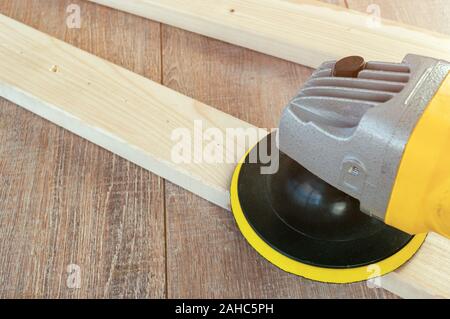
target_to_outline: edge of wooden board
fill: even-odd
[[[191,0],[88,0],[93,2],[220,40],[314,68],[328,60],[334,60],[350,55],[362,55],[368,60],[399,62],[409,53],[427,56],[450,61],[450,36],[432,32],[385,19],[375,20],[367,14],[337,6],[312,0],[231,0],[213,1]]]
[[[0,14],[0,95],[15,103],[92,142],[105,148],[222,207],[229,209],[229,197],[228,190],[234,164],[175,164],[171,161],[170,150],[174,141],[170,138],[173,130],[181,127],[192,133],[195,129],[193,122],[200,119],[205,127],[254,129],[252,125],[217,110],[65,43]],[[417,291],[429,297],[449,297],[450,246],[447,240],[432,234],[417,255],[406,265],[396,272],[396,282],[391,275],[383,278],[384,286],[401,296],[410,297]],[[237,143],[234,139],[229,141],[233,150]],[[223,152],[231,152],[225,148]]]

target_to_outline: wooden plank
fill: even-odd
[[[346,0],[350,9],[356,10],[361,12],[365,12],[369,11],[374,12],[379,9],[379,13],[382,18],[394,20],[406,24],[444,34],[450,35],[450,26],[448,18],[450,13],[449,0],[429,0],[425,1],[421,0],[398,0],[394,1],[386,0]],[[378,8],[373,6],[374,5],[378,6]]]
[[[0,100],[0,298],[164,298],[166,294],[165,268],[164,189],[163,179],[1,98]],[[161,80],[160,27],[157,23],[83,1],[65,0],[1,0],[0,7],[1,12],[96,54],[109,59],[156,81]],[[82,14],[81,29],[66,28],[66,8],[72,4],[79,4]],[[77,279],[77,273],[69,273],[67,268],[71,265],[71,271],[76,271],[75,265],[80,267],[80,286],[70,279]],[[35,72],[24,64],[21,74],[26,78]],[[0,57],[4,59],[4,41],[2,36]]]
[[[232,214],[190,193],[171,183],[167,183],[166,189],[168,297],[173,298],[352,298],[391,298],[395,296],[382,289],[370,289],[366,283],[360,283],[349,285],[331,285],[310,281],[281,271],[262,258],[248,245],[236,226]],[[172,27],[164,25],[162,30],[163,50],[163,84],[231,114],[261,127],[273,127],[277,126],[281,110],[298,90],[310,75],[312,70],[287,61],[281,60]]]
[[[4,16],[0,16],[1,58],[0,95],[17,104],[157,174],[222,207],[229,207],[228,186],[235,164],[205,164],[199,165],[194,162],[177,164],[172,161],[172,149],[175,143],[172,139],[172,133],[178,129],[187,129],[194,139],[195,121],[201,121],[204,130],[211,128],[219,128],[224,132],[229,128],[254,128],[251,125],[153,82],[115,65],[41,33]],[[235,140],[223,142],[223,154],[231,154],[232,150],[226,149],[227,145],[235,146]],[[239,157],[243,155],[245,150],[235,156]],[[10,33],[15,33],[17,37],[11,37]]]
[[[405,298],[450,298],[450,241],[443,237],[433,233],[430,233],[422,247],[413,258],[412,260],[398,270],[385,276],[378,282],[380,286],[396,294]]]
[[[184,127],[193,132],[193,119],[203,119],[206,127],[236,127],[249,128],[253,126],[161,86],[153,82],[47,36],[1,15],[0,17],[0,59],[0,93],[17,103],[102,146],[144,167],[164,176],[214,202],[228,198],[227,192],[230,175],[234,165],[175,165],[170,162],[170,133],[174,128]],[[448,292],[446,286],[448,282],[450,268],[445,258],[431,250],[430,254],[437,262],[429,264],[444,266],[443,270],[438,269],[428,292],[432,295],[441,291]],[[413,268],[417,275],[431,271],[428,265],[424,267],[419,264]],[[443,256],[448,256],[448,241]],[[428,241],[434,247],[433,236]],[[13,32],[14,38],[10,37]],[[411,265],[416,263],[412,260]]]
[[[187,0],[89,0],[98,3],[171,25],[274,56],[315,68],[324,61],[357,54],[363,56],[368,60],[401,61],[406,54],[412,53],[450,60],[450,37],[384,19],[379,26],[373,27],[367,14],[312,0],[223,0],[217,1]]]

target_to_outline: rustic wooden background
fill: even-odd
[[[348,285],[331,285],[317,283],[284,273],[267,262],[249,247],[238,231],[231,214],[128,162],[0,98],[0,298],[104,298],[201,298],[205,297],[250,298],[284,297],[305,298],[321,297],[330,298],[362,297],[373,298],[391,298],[396,297],[381,289],[370,289],[363,283]],[[311,69],[144,19],[80,0],[0,0],[0,13],[4,14],[178,91],[261,127],[275,127],[281,110],[311,73]],[[450,0],[342,0],[330,1],[337,4],[364,11],[373,2],[380,5],[382,16],[450,34]],[[72,3],[80,5],[82,21],[81,29],[69,29],[66,25],[66,7]],[[72,279],[78,275],[81,280],[78,288],[74,287]],[[70,265],[78,265],[80,272],[73,273]]]

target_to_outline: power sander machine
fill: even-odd
[[[420,247],[429,230],[450,238],[450,63],[416,55],[407,55],[402,63],[366,62],[362,57],[352,56],[338,61],[324,62],[312,75],[301,90],[283,111],[278,132],[270,134],[248,152],[236,168],[231,184],[231,207],[239,228],[250,244],[264,257],[283,270],[317,281],[336,283],[347,283],[365,280],[375,275],[382,275],[394,270],[410,259]],[[259,159],[261,145],[269,146],[270,156],[278,155],[279,169],[269,174],[262,172],[267,162]]]

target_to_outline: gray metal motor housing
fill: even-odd
[[[402,63],[368,62],[357,78],[336,77],[332,76],[336,61],[325,62],[314,73],[297,95],[288,105],[283,112],[279,128],[279,149],[314,174],[331,185],[360,201],[361,210],[384,221],[385,214],[404,149],[418,120],[450,70],[450,63],[416,55],[407,55]]]

